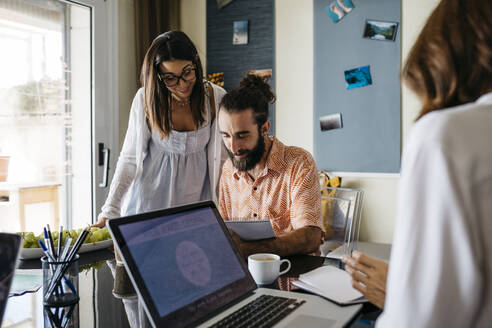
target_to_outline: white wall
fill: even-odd
[[[313,89],[314,78],[313,69],[313,1],[281,0],[275,0],[275,67],[274,72],[275,76],[277,100],[275,117],[276,129],[275,134],[284,144],[299,146],[313,153],[314,146],[313,135],[313,103],[314,99]]]
[[[313,0],[275,0],[275,65],[277,102],[276,111],[276,136],[287,144],[301,146],[312,153],[313,149]],[[343,182],[344,186],[365,189],[365,194],[361,233],[361,240],[391,243],[393,233],[398,183],[398,178],[352,178],[344,177]],[[402,43],[402,63],[430,12],[437,4],[439,0],[402,0],[402,18],[400,31]],[[181,22],[183,31],[189,34],[201,52],[202,61],[205,61],[206,43],[206,12],[205,0],[182,0]],[[406,87],[402,87],[402,133],[403,145],[419,109],[419,101]]]
[[[205,74],[206,70],[206,0],[181,0],[180,5],[181,6],[180,10],[181,14],[180,19],[181,30],[187,34],[194,43],[198,51],[203,67]]]

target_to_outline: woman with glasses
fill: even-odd
[[[140,213],[178,205],[216,198],[217,185],[222,164],[225,159],[214,113],[225,91],[219,87],[203,80],[203,70],[196,48],[186,34],[180,31],[170,31],[158,36],[152,43],[145,56],[141,76],[142,88],[138,90],[132,104],[127,133],[107,199],[102,209],[97,226],[104,227],[106,219]]]

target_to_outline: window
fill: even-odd
[[[95,183],[93,145],[98,132],[93,129],[94,111],[94,87],[98,82],[93,71],[96,54],[106,49],[100,49],[94,52],[91,37],[94,27],[93,22],[94,8],[55,0],[34,1],[26,0],[5,0],[0,3],[0,85],[0,172],[0,199],[0,219],[0,231],[34,231],[37,235],[48,222],[56,230],[58,225],[77,228],[91,222],[94,211],[94,187]],[[5,168],[8,161],[8,172]]]

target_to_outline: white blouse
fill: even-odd
[[[148,146],[151,133],[147,124],[146,119],[144,103],[144,91],[141,87],[137,92],[132,103],[128,127],[123,146],[120,154],[107,198],[98,219],[104,218],[115,218],[121,216],[121,208],[126,206],[123,202],[127,201],[129,197],[125,197],[127,193],[132,187],[134,183],[142,174],[143,163],[148,151]],[[222,144],[216,117],[210,128],[211,131],[209,143],[207,148],[208,170],[208,175],[210,182],[212,199],[217,203],[218,186],[222,165],[226,158],[227,154]],[[218,115],[219,105],[222,98],[226,93],[224,89],[211,83],[213,87],[216,113]],[[209,90],[205,83],[205,100],[206,112],[210,112]]]
[[[450,109],[429,113],[417,122],[413,129],[404,153],[399,194],[397,219],[389,268],[385,309],[377,322],[376,327],[490,327],[492,322],[492,93],[488,93],[475,102]]]

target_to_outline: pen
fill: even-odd
[[[62,323],[63,323],[63,319],[65,315],[65,308],[62,308],[60,313],[59,317]]]
[[[77,239],[67,258],[67,260],[68,262],[72,260],[74,256],[78,251],[88,234],[88,229],[90,229],[89,227],[85,229],[84,229]]]
[[[55,249],[51,232],[49,223],[48,225],[47,223],[47,229],[49,240],[50,245],[49,246],[51,249],[51,253],[52,251],[53,258],[57,259],[56,249]]]
[[[45,243],[42,242],[42,240],[38,240],[38,242],[43,252],[46,256],[48,260],[48,261],[55,262],[55,260],[52,255],[53,254],[50,254],[45,244]],[[52,277],[55,271],[55,266],[52,264],[48,264],[50,268],[51,273]],[[61,292],[62,294],[63,292],[64,291],[60,288],[62,290],[57,290],[56,292],[57,294]],[[46,239],[45,240],[46,242]]]
[[[62,242],[63,230],[63,226],[60,226],[60,228],[58,240],[58,247],[57,252],[58,260],[61,261]]]
[[[45,244],[42,240],[38,240],[38,242],[43,251],[43,252],[51,262],[56,262],[52,255],[49,252]]]
[[[47,251],[52,255],[53,255],[52,250],[50,248],[51,245],[49,241],[49,236],[46,228],[47,227],[43,228],[44,234],[45,244],[47,247]]]
[[[51,234],[49,230],[49,224],[48,226],[48,231],[45,227],[44,230],[44,234],[45,242],[48,246],[48,248],[43,244],[41,240],[39,240],[39,242],[44,252],[51,262],[56,262],[54,251],[52,246],[53,246],[51,238]],[[54,273],[56,268],[54,265],[50,265],[50,268],[52,272],[52,276]],[[61,287],[56,292],[56,294],[64,293]]]
[[[66,262],[65,259],[66,256],[70,247],[72,239],[70,236],[68,236],[65,242],[65,244],[61,253],[59,257],[60,258],[59,262]],[[65,276],[65,282],[69,287],[74,294],[77,295],[75,288],[72,283],[70,279],[67,279]]]
[[[63,247],[60,257],[60,262],[65,262],[66,255],[68,254],[68,249],[69,251],[72,239],[71,236],[68,236]]]
[[[49,319],[52,326],[53,327],[59,327],[59,321],[56,317],[56,315],[55,315],[51,312],[51,308],[50,308],[46,306],[44,308],[45,312],[48,316]]]
[[[61,327],[64,328],[66,327],[70,320],[70,318],[75,307],[75,305],[71,305],[68,311],[64,317],[63,318],[61,322]]]

